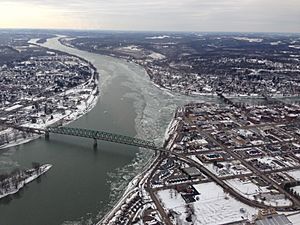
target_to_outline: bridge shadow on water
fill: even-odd
[[[117,156],[121,157],[126,156],[130,156],[135,155],[139,151],[137,146],[130,146],[123,144],[113,143],[99,140],[97,141],[97,145],[95,148],[94,144],[94,140],[85,138],[77,137],[64,136],[64,138],[63,139],[57,135],[56,135],[51,134],[49,139],[44,138],[45,142],[50,143],[62,146],[65,149],[62,151],[82,151],[89,152],[92,154],[99,156],[103,155],[104,156]]]

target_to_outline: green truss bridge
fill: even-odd
[[[166,151],[156,146],[153,141],[149,141],[137,138],[135,138],[123,135],[117,134],[101,131],[92,130],[79,128],[63,127],[49,127],[45,129],[33,128],[18,126],[13,126],[13,128],[26,132],[41,134],[45,134],[45,138],[49,138],[50,133],[57,134],[73,136],[82,137],[87,138],[94,139],[94,147],[98,146],[97,145],[97,140],[99,140],[123,144],[140,147],[155,150],[164,151]]]

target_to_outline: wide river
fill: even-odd
[[[32,162],[49,163],[53,165],[52,169],[45,175],[39,179],[29,184],[17,194],[11,197],[0,200],[0,225],[55,225],[92,224],[101,219],[105,213],[109,210],[122,194],[128,183],[136,174],[140,172],[152,153],[148,150],[140,150],[135,147],[104,142],[99,142],[97,151],[93,149],[93,141],[83,138],[51,135],[49,142],[42,138],[38,139],[26,144],[6,149],[0,151],[0,173],[7,172],[17,168],[30,168]],[[56,37],[47,41],[43,46],[79,56],[93,63],[100,73],[100,84],[101,95],[97,104],[91,111],[69,125],[69,126],[107,131],[152,140],[159,144],[163,141],[165,130],[172,117],[176,107],[190,101],[215,101],[214,97],[201,97],[193,98],[167,92],[156,87],[149,79],[144,69],[137,65],[118,59],[75,49],[61,45]]]

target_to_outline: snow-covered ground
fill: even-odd
[[[175,190],[166,190],[158,191],[157,195],[166,209],[175,211],[179,215],[175,219],[174,224],[191,224],[198,225],[203,224],[208,225],[223,224],[241,220],[247,218],[251,219],[253,215],[257,213],[257,209],[244,204],[236,200],[230,196],[224,193],[223,189],[212,182],[206,183],[195,185],[194,186],[200,194],[197,201],[193,203],[189,203],[190,207],[193,207],[195,212],[192,218],[193,222],[189,223],[185,220],[188,214],[186,204],[184,200],[179,193]]]
[[[282,43],[281,41],[276,41],[274,42],[270,42],[270,45],[274,45],[272,46],[277,45],[278,45]]]
[[[141,197],[142,195],[145,202],[151,202],[151,199],[147,191],[146,191],[144,186],[149,176],[157,164],[157,160],[158,158],[157,156],[153,156],[153,158],[149,160],[149,162],[145,167],[142,173],[139,174],[131,180],[122,196],[110,212],[105,215],[97,224],[98,225],[107,224],[111,225],[116,223],[115,222],[118,217],[122,211],[122,206],[123,206],[130,203],[130,199],[134,198],[134,196],[137,196],[139,192]],[[154,207],[153,203],[148,203],[152,208]],[[142,215],[142,212],[138,213],[135,214],[137,215]],[[145,207],[141,210],[143,211],[146,207]]]
[[[250,42],[254,42],[259,43],[263,41],[263,39],[259,38],[255,38],[241,37],[234,37],[235,40],[246,41]]]
[[[204,163],[204,166],[213,173],[220,177],[225,176],[237,175],[242,174],[249,174],[252,172],[240,163],[242,162],[235,160],[234,161],[228,162],[219,162],[218,164],[223,166],[223,168],[220,168],[216,166],[212,163]]]
[[[225,181],[226,183],[240,193],[240,194],[249,199],[252,200],[262,201],[262,199],[264,199],[263,203],[266,205],[275,206],[287,206],[292,205],[292,202],[288,199],[285,198],[285,195],[279,193],[275,190],[269,190],[266,185],[263,187],[256,184],[249,180],[247,180],[243,181],[238,178],[234,179],[233,179]]]
[[[142,51],[142,49],[135,45],[131,45],[127,46],[119,48],[120,50],[131,51]]]
[[[155,52],[152,53],[148,56],[154,59],[165,59],[166,57],[162,54]]]
[[[44,129],[49,126],[61,122],[61,125],[66,125],[82,116],[86,113],[90,111],[96,104],[100,95],[96,95],[97,89],[92,89],[87,87],[95,83],[98,87],[98,80],[92,76],[87,84],[78,86],[72,89],[68,90],[64,93],[59,95],[66,95],[70,98],[68,99],[76,101],[80,100],[80,104],[76,105],[76,109],[66,109],[64,113],[56,112],[52,114],[53,118],[52,119],[48,118],[42,118],[42,112],[35,115],[39,118],[35,124],[30,122],[21,124],[21,126],[26,127],[33,128]],[[7,132],[10,142],[1,146],[0,145],[0,149],[14,146],[26,143],[39,137],[39,135],[33,135],[25,137],[14,137],[13,129],[9,128],[3,132]],[[83,91],[87,91],[91,94],[79,94]],[[23,108],[30,110],[32,106]]]
[[[280,169],[284,167],[284,166],[278,164],[276,161],[279,161],[278,157],[276,158],[277,157],[268,156],[264,156],[266,157],[256,158],[256,161],[257,159],[260,163],[268,165],[270,168],[265,170]],[[284,161],[282,161],[280,160],[281,163],[285,164]],[[246,160],[250,160],[252,159],[248,159]],[[290,165],[292,164],[287,164]]]
[[[170,38],[170,36],[166,35],[160,35],[162,36],[158,36],[146,37],[146,39],[154,39],[152,40],[157,39],[161,39]]]
[[[293,170],[286,173],[288,174],[294,178],[295,180],[300,181],[300,170]]]
[[[292,190],[296,191],[299,195],[300,193],[300,186],[294,186],[296,187],[292,187]]]
[[[289,215],[288,218],[294,225],[296,225],[300,224],[300,213],[297,214]]]
[[[299,49],[300,49],[300,45],[289,45],[290,48]]]
[[[0,149],[2,149],[11,147],[23,144],[25,144],[39,137],[39,135],[33,135],[31,138],[29,137],[25,139],[18,139],[15,141],[1,146]]]

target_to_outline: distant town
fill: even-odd
[[[123,58],[134,62],[143,66],[154,83],[166,89],[190,95],[215,94],[220,91],[227,95],[258,96],[263,94],[274,96],[299,96],[300,58],[299,52],[300,46],[299,37],[295,35],[245,34],[216,34],[210,33],[206,34],[188,33],[182,34],[172,33],[168,34],[142,33],[137,34],[123,33],[114,34],[104,33],[100,37],[67,39],[62,39],[62,43],[81,49]]]

